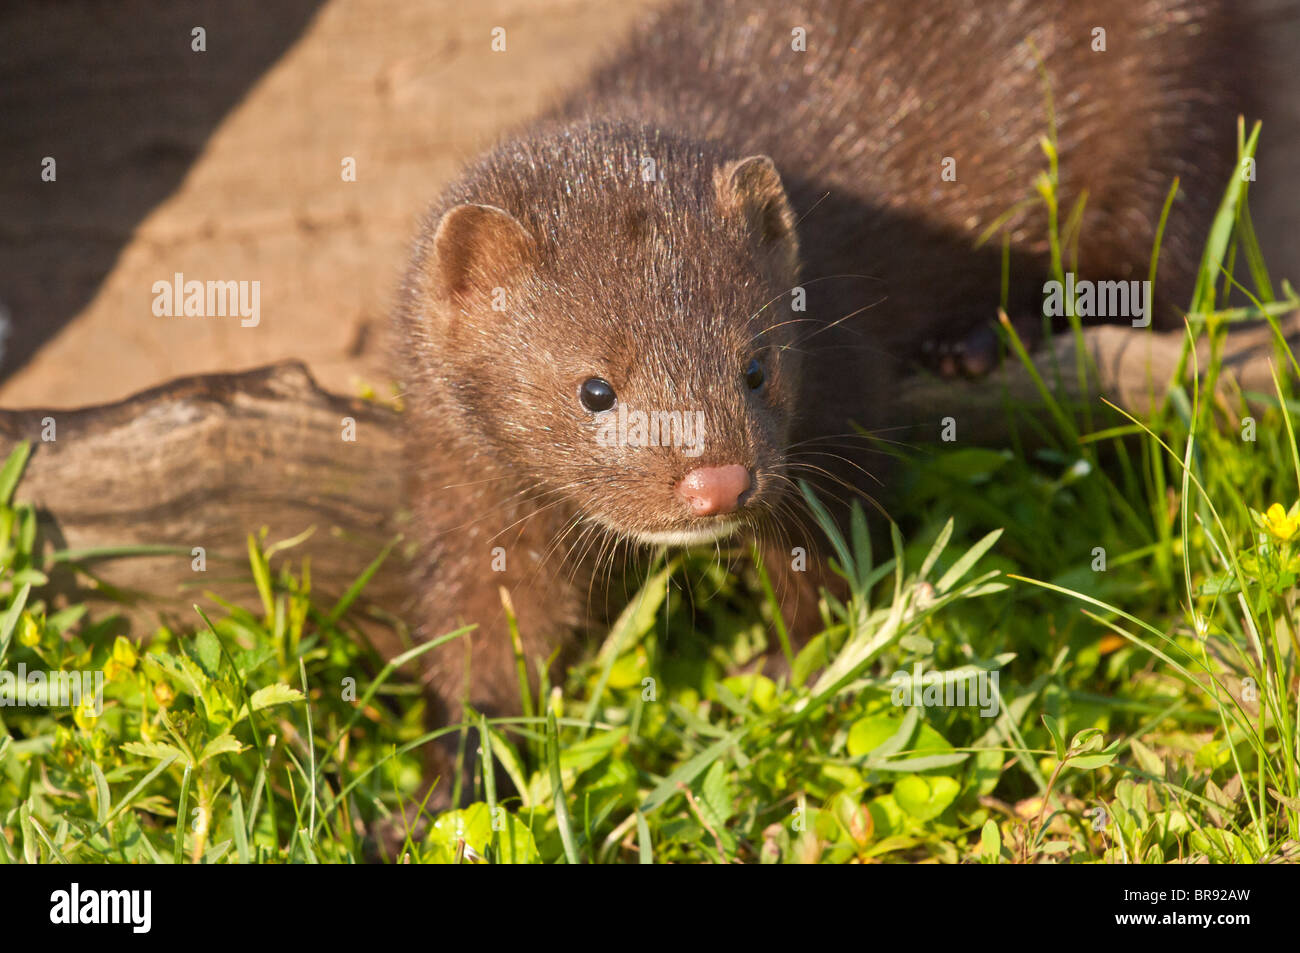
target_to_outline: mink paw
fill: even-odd
[[[922,345],[923,365],[939,376],[948,379],[961,377],[976,378],[985,376],[996,367],[1000,359],[1000,344],[995,329],[987,323],[974,329],[958,340],[929,338]]]

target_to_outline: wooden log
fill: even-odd
[[[191,606],[206,588],[240,604],[258,605],[247,562],[246,534],[266,525],[273,541],[317,528],[309,543],[313,590],[336,597],[406,528],[399,415],[386,407],[321,391],[303,365],[294,362],[241,373],[181,378],[114,404],[77,410],[0,410],[0,453],[7,454],[19,440],[32,441],[33,453],[16,495],[38,506],[43,545],[82,551],[136,544],[176,548],[165,554],[108,558],[91,554],[80,560],[102,585],[77,588],[69,573],[54,587],[60,597],[102,600],[106,587],[148,596],[129,603],[126,612],[136,630],[177,615],[193,621]],[[996,440],[1005,422],[1006,399],[1027,404],[1039,402],[1036,386],[1019,362],[1009,361],[988,377],[974,382],[909,377],[899,389],[896,406],[900,422],[932,421],[952,412],[963,414],[965,439]],[[1182,333],[1149,333],[1121,327],[1094,327],[1083,332],[1084,345],[1097,370],[1097,392],[1139,413],[1161,397],[1181,355]],[[1272,391],[1269,364],[1277,336],[1263,324],[1236,329],[1227,339],[1224,385],[1259,392]],[[362,614],[403,613],[409,544],[399,544],[365,592]],[[1061,366],[1064,397],[1078,400],[1075,337],[1066,334],[1049,341],[1038,367]],[[1289,345],[1300,350],[1300,313],[1282,322]],[[194,570],[195,547],[206,553],[206,572]],[[375,624],[370,633],[387,646],[397,644]],[[355,426],[354,440],[345,439],[349,420]],[[52,422],[55,440],[43,440]]]
[[[172,547],[177,551],[154,555],[79,559],[104,585],[127,592],[133,630],[178,616],[195,622],[192,606],[207,588],[250,608],[259,604],[248,563],[246,535],[266,525],[270,541],[290,538],[313,527],[317,529],[302,551],[310,553],[313,590],[336,596],[402,531],[399,416],[387,407],[323,392],[300,363],[283,363],[248,372],[181,378],[114,404],[78,410],[0,411],[0,452],[7,454],[19,440],[32,441],[33,452],[16,495],[37,505],[44,546],[82,551],[134,545]],[[401,547],[365,591],[365,605],[394,611],[401,604]],[[62,597],[103,599],[103,587],[73,590],[68,575],[57,586]],[[202,547],[206,571],[195,570],[195,547]],[[52,425],[55,440],[43,440]]]

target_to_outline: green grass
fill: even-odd
[[[1233,322],[1297,304],[1289,285],[1275,294],[1249,224],[1246,183],[1233,181],[1208,240],[1189,325],[1187,354],[1163,408],[1138,420],[1096,401],[1073,407],[1054,398],[1060,374],[1090,379],[1090,367],[1039,367],[1048,414],[1012,407],[1008,450],[946,445],[910,451],[899,476],[906,517],[876,553],[860,512],[846,540],[825,522],[850,597],[822,602],[825,631],[795,655],[787,646],[762,568],[744,560],[733,574],[711,557],[677,553],[661,560],[603,641],[569,672],[552,672],[518,719],[464,719],[482,730],[485,760],[502,771],[481,772],[465,809],[441,815],[400,850],[404,862],[1075,862],[1274,861],[1300,852],[1300,717],[1297,713],[1296,577],[1300,570],[1300,458],[1294,433],[1296,357],[1279,346],[1272,392],[1214,396],[1224,336]],[[22,499],[23,447],[0,470],[0,669],[103,670],[108,678],[103,713],[44,707],[0,707],[0,860],[12,862],[352,862],[366,859],[365,831],[412,815],[420,780],[424,701],[412,682],[424,645],[386,665],[358,638],[348,612],[355,590],[337,604],[319,604],[310,588],[309,537],[271,546],[263,534],[249,537],[250,572],[262,596],[256,613],[216,601],[184,631],[158,630],[144,647],[112,635],[114,619],[93,617],[85,606],[52,607],[39,596],[50,565],[75,558],[36,551],[35,512]],[[997,708],[895,705],[901,673],[916,665],[970,676],[998,672]],[[1053,270],[1066,270],[1084,199],[1058,224],[1054,141],[1035,195],[1050,208]],[[768,650],[788,653],[788,676],[737,674]],[[1195,367],[1192,338],[1211,342],[1210,366]],[[1008,330],[1012,359],[1030,360]]]

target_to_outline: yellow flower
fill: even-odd
[[[1290,512],[1286,511],[1280,503],[1274,503],[1268,509],[1265,515],[1264,526],[1274,537],[1281,541],[1286,541],[1295,536],[1300,527],[1300,505],[1293,506]]]
[[[153,694],[156,702],[163,708],[169,707],[173,702],[175,695],[170,685],[165,682],[157,682],[153,689]]]
[[[34,647],[40,643],[43,633],[43,626],[35,620],[30,613],[24,613],[23,618],[22,628],[19,634],[19,643],[26,647]]]
[[[129,640],[122,636],[117,636],[112,651],[112,660],[127,670],[133,669],[136,663],[138,655],[135,645]]]
[[[83,697],[78,705],[74,708],[73,717],[74,722],[83,730],[90,730],[94,725],[102,713],[100,706],[102,703],[95,698],[88,695]]]

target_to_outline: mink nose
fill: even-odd
[[[687,473],[676,486],[676,492],[690,504],[692,515],[700,517],[731,512],[736,509],[742,496],[751,489],[750,471],[742,465],[725,465],[727,466],[697,468]]]

